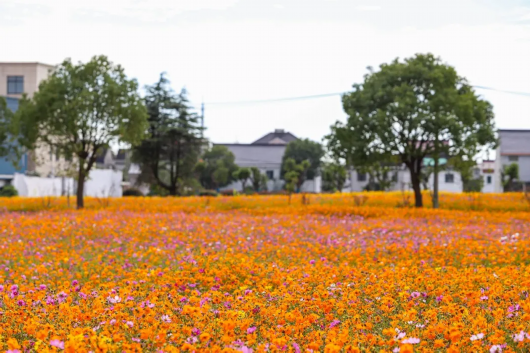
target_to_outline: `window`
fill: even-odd
[[[362,182],[366,181],[367,177],[366,179],[366,174],[364,173],[357,173],[357,180],[361,182]]]
[[[7,79],[7,93],[10,94],[22,94],[24,90],[24,77],[22,76],[8,76]]]
[[[445,183],[454,183],[454,174],[448,173],[446,173],[445,176]]]
[[[267,170],[266,173],[266,175],[269,180],[273,180],[274,178],[274,171],[272,170]]]
[[[395,172],[392,174],[391,181],[393,182],[397,182],[398,180],[398,174],[399,173]]]
[[[510,162],[517,162],[518,160],[518,156],[509,156],[508,159]]]
[[[487,184],[491,184],[492,182],[492,176],[487,176],[486,180]]]

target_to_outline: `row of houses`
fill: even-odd
[[[484,160],[474,171],[474,178],[483,178],[484,182],[483,192],[503,192],[501,172],[505,166],[514,163],[519,165],[519,181],[530,185],[530,130],[499,130],[500,144],[496,151],[496,160]],[[241,167],[256,167],[268,177],[268,191],[280,191],[285,185],[280,176],[282,160],[287,144],[298,139],[295,135],[282,129],[278,129],[249,144],[218,144],[226,147],[235,155],[235,163]],[[17,111],[19,99],[25,94],[31,97],[38,89],[40,82],[46,79],[53,69],[52,65],[35,62],[36,63],[0,63],[0,96],[5,97],[10,110]],[[40,146],[34,150],[24,154],[16,167],[8,158],[0,158],[0,187],[13,181],[16,174],[30,175],[48,178],[60,177],[68,167],[69,162],[55,152],[48,146]],[[130,163],[130,151],[120,150],[116,153],[109,149],[103,151],[97,158],[96,169],[120,171],[125,177],[121,186],[135,185],[140,172],[139,166]],[[461,192],[464,187],[459,172],[444,169],[439,175],[440,191]],[[393,182],[390,190],[401,190],[410,188],[410,175],[404,166],[394,169],[389,177]],[[363,191],[370,182],[367,175],[351,169],[344,191]],[[321,181],[319,177],[306,182],[302,187],[303,192],[321,192]],[[225,188],[241,190],[242,186],[240,182],[235,182]],[[432,176],[428,183],[432,185]]]

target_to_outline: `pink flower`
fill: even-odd
[[[77,286],[79,282],[77,280],[73,280],[71,284],[73,287]]]
[[[131,321],[126,321],[126,325],[132,328],[134,325],[135,324]]]
[[[21,300],[18,300],[17,303],[19,306],[25,306],[26,305],[25,301]]]
[[[55,339],[50,341],[50,345],[56,347],[60,349],[64,349],[64,342],[59,340],[58,340]]]
[[[161,321],[167,323],[171,323],[171,319],[170,319],[169,315],[162,315],[161,317]]]
[[[295,351],[295,353],[299,353],[301,352],[300,349],[299,345],[295,342],[293,342],[292,345]]]
[[[39,287],[40,290],[46,290],[47,288],[47,286],[43,284],[42,283]]]
[[[193,336],[197,336],[200,335],[201,332],[200,329],[196,328],[193,328],[191,332],[191,333]]]
[[[340,324],[341,323],[340,320],[334,320],[331,322],[329,327],[332,328]]]
[[[316,261],[314,260],[310,260],[310,264],[315,264]]]
[[[247,334],[251,334],[255,332],[257,329],[256,327],[249,327],[247,330]]]
[[[407,338],[402,341],[403,344],[418,344],[420,341],[420,339],[418,338]]]

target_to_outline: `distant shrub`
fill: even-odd
[[[214,190],[204,190],[199,193],[199,196],[214,196],[212,197],[218,196],[218,193]]]
[[[229,190],[224,190],[220,191],[220,193],[219,194],[223,196],[233,196],[238,195],[238,193],[237,191],[232,189],[227,189]]]
[[[144,196],[142,192],[139,190],[135,188],[130,188],[123,191],[123,196],[126,197],[131,197]]]
[[[14,186],[10,185],[7,185],[0,189],[0,197],[11,197],[18,196],[18,192]]]

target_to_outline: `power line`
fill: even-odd
[[[530,93],[524,92],[511,91],[501,90],[489,87],[481,86],[473,86],[473,87],[478,89],[489,90],[498,92],[502,93],[518,95],[526,96],[530,97]]]
[[[340,92],[336,93],[331,93],[315,95],[305,96],[301,96],[284,98],[280,98],[260,100],[239,101],[223,102],[218,102],[204,103],[207,105],[231,105],[250,104],[254,104],[274,102],[290,101],[297,100],[302,100],[320,98],[335,96],[342,95],[348,92]]]
[[[258,100],[237,101],[221,102],[216,102],[205,103],[203,104],[211,106],[214,105],[220,106],[223,105],[241,105],[258,104],[279,102],[292,101],[313,99],[329,97],[336,96],[341,96],[350,92],[337,92],[333,93],[330,93],[314,95],[304,96],[289,97]],[[477,89],[494,91],[502,93],[509,94],[524,96],[530,97],[530,93],[524,92],[502,90],[490,87],[475,85],[477,86],[472,86]]]

